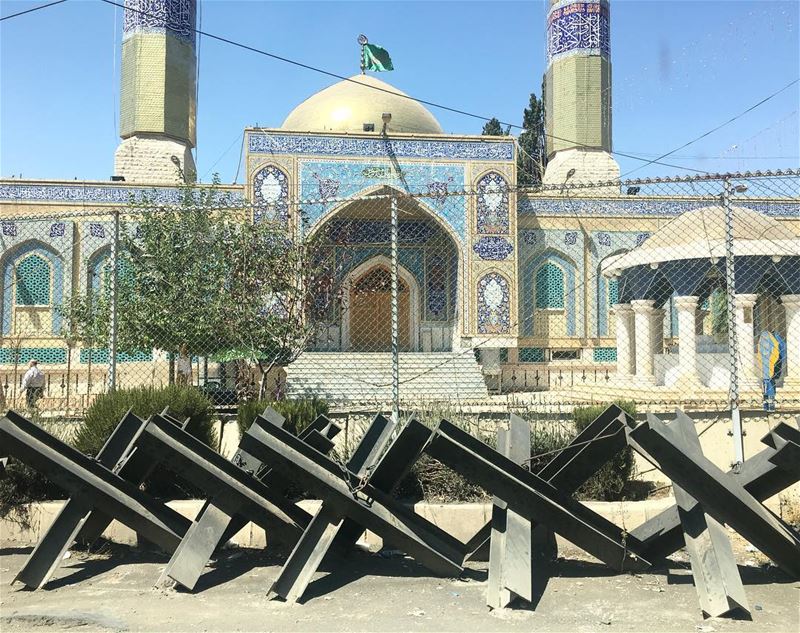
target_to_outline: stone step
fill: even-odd
[[[351,353],[307,352],[287,368],[287,397],[306,397],[314,395],[336,402],[387,402],[391,400],[391,353]],[[400,396],[402,401],[433,401],[474,400],[486,398],[488,394],[480,367],[471,351],[443,353],[401,353],[400,358]]]

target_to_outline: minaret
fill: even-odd
[[[197,0],[125,0],[121,65],[120,130],[121,141],[115,153],[115,175],[124,177],[127,182],[170,183],[195,180],[196,170],[191,151],[196,142],[196,18]]]
[[[551,0],[547,20],[546,50],[548,64],[544,87],[546,142],[548,161],[544,177],[545,184],[584,183],[618,180],[620,168],[610,153],[612,146],[611,99],[610,20],[609,0],[580,1],[568,0]]]

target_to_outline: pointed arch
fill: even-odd
[[[51,333],[56,334],[60,331],[61,319],[57,307],[63,302],[64,280],[64,268],[62,256],[48,244],[39,240],[32,239],[21,243],[10,249],[0,259],[0,270],[2,270],[3,289],[2,298],[2,334],[7,335],[11,333],[15,310],[29,306],[36,307],[49,307],[51,314]],[[32,272],[38,274],[43,270],[37,262],[44,261],[50,270],[46,280],[47,290],[47,304],[17,303],[19,289],[17,275],[18,266],[26,261],[30,262],[35,268]],[[38,287],[32,296],[20,298],[35,300],[45,297],[44,289]],[[29,257],[38,258],[28,261]]]

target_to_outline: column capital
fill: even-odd
[[[632,312],[631,304],[627,303],[618,303],[616,304],[612,304],[612,309],[617,313]]]
[[[699,301],[699,296],[677,296],[673,298],[673,302],[677,310],[695,310]]]
[[[655,300],[650,300],[643,299],[639,300],[631,300],[631,307],[635,313],[648,313],[655,309],[654,308]]]
[[[780,298],[781,303],[785,308],[800,309],[800,294],[788,294],[786,295],[781,295]]]
[[[735,303],[737,307],[747,308],[748,307],[753,307],[756,302],[758,298],[758,294],[734,294]]]

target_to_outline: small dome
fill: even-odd
[[[635,266],[665,262],[706,258],[717,259],[725,257],[725,209],[720,206],[710,206],[685,212],[669,222],[653,234],[640,246],[628,252],[609,259],[603,266],[603,274],[611,274]],[[732,207],[734,250],[735,256],[800,256],[800,238],[786,225],[757,211],[742,207]]]
[[[422,104],[409,98],[402,92],[390,85],[372,76],[359,74],[328,87],[308,98],[294,109],[283,122],[282,129],[295,131],[364,132],[364,124],[372,124],[375,133],[380,134],[383,128],[382,113],[390,113],[392,117],[387,127],[388,131],[399,133],[443,134],[443,130],[436,119]]]

